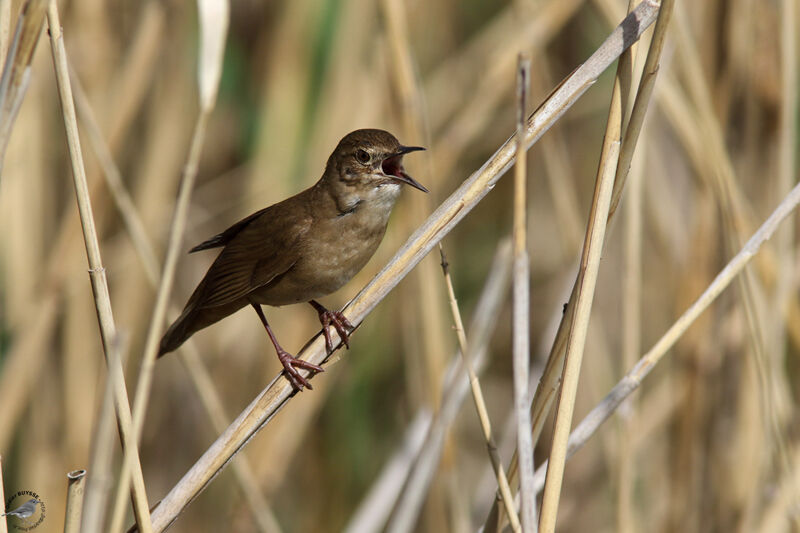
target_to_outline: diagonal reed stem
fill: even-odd
[[[533,488],[533,473],[534,467],[532,434],[530,416],[530,399],[528,386],[530,371],[530,268],[527,247],[527,153],[524,148],[524,134],[526,110],[530,81],[530,58],[520,52],[518,59],[516,96],[517,106],[516,142],[513,209],[513,267],[512,300],[512,353],[514,396],[514,407],[517,423],[517,439],[520,461],[522,527],[526,533],[536,531],[536,500]]]
[[[468,375],[472,396],[486,444],[488,453],[498,484],[500,494],[513,531],[517,532],[521,531],[521,525],[516,510],[513,497],[492,432],[492,428],[480,383],[472,363],[473,354],[470,352],[458,304],[453,287],[449,269],[449,265],[443,249],[440,243],[441,264],[447,288],[451,311],[458,340],[463,363]]]
[[[584,418],[570,435],[567,450],[567,457],[571,457],[599,428],[616,410],[641,384],[644,379],[667,354],[680,338],[698,318],[737,277],[756,255],[766,241],[770,239],[782,221],[790,215],[800,203],[800,185],[798,183],[776,208],[736,255],[727,264],[698,298],[642,357],[597,405]],[[536,490],[543,486],[545,475],[548,465],[544,463],[536,472]]]

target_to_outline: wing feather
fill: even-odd
[[[251,292],[264,286],[277,277],[287,272],[296,262],[300,255],[299,242],[311,227],[311,218],[298,210],[296,206],[282,202],[252,215],[218,236],[219,238],[239,224],[243,224],[228,240],[224,248],[187,304],[202,308],[225,305],[246,296]]]
[[[261,216],[269,207],[258,211],[239,221],[224,231],[214,236],[189,250],[190,254],[200,251],[224,246],[228,243],[248,225],[254,220]]]

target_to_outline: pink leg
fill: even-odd
[[[315,372],[325,372],[322,367],[295,357],[283,349],[279,344],[271,329],[259,304],[251,302],[252,307],[254,308],[266,330],[269,337],[274,346],[287,377],[295,390],[302,391],[304,386],[310,390],[314,390],[309,381],[300,374],[295,367],[311,370]]]

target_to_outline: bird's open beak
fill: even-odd
[[[384,159],[381,165],[384,174],[393,177],[395,181],[407,184],[425,193],[430,192],[422,185],[405,172],[402,163],[402,156],[411,152],[425,150],[423,147],[409,146],[401,146],[398,149],[396,153]]]
[[[401,145],[398,149],[397,153],[394,155],[403,155],[412,152],[418,151],[422,151],[427,150],[423,147],[413,146],[405,146]]]

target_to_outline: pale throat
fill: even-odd
[[[390,210],[393,208],[400,193],[401,185],[396,183],[386,182],[373,188],[372,188],[361,198],[375,208]]]

